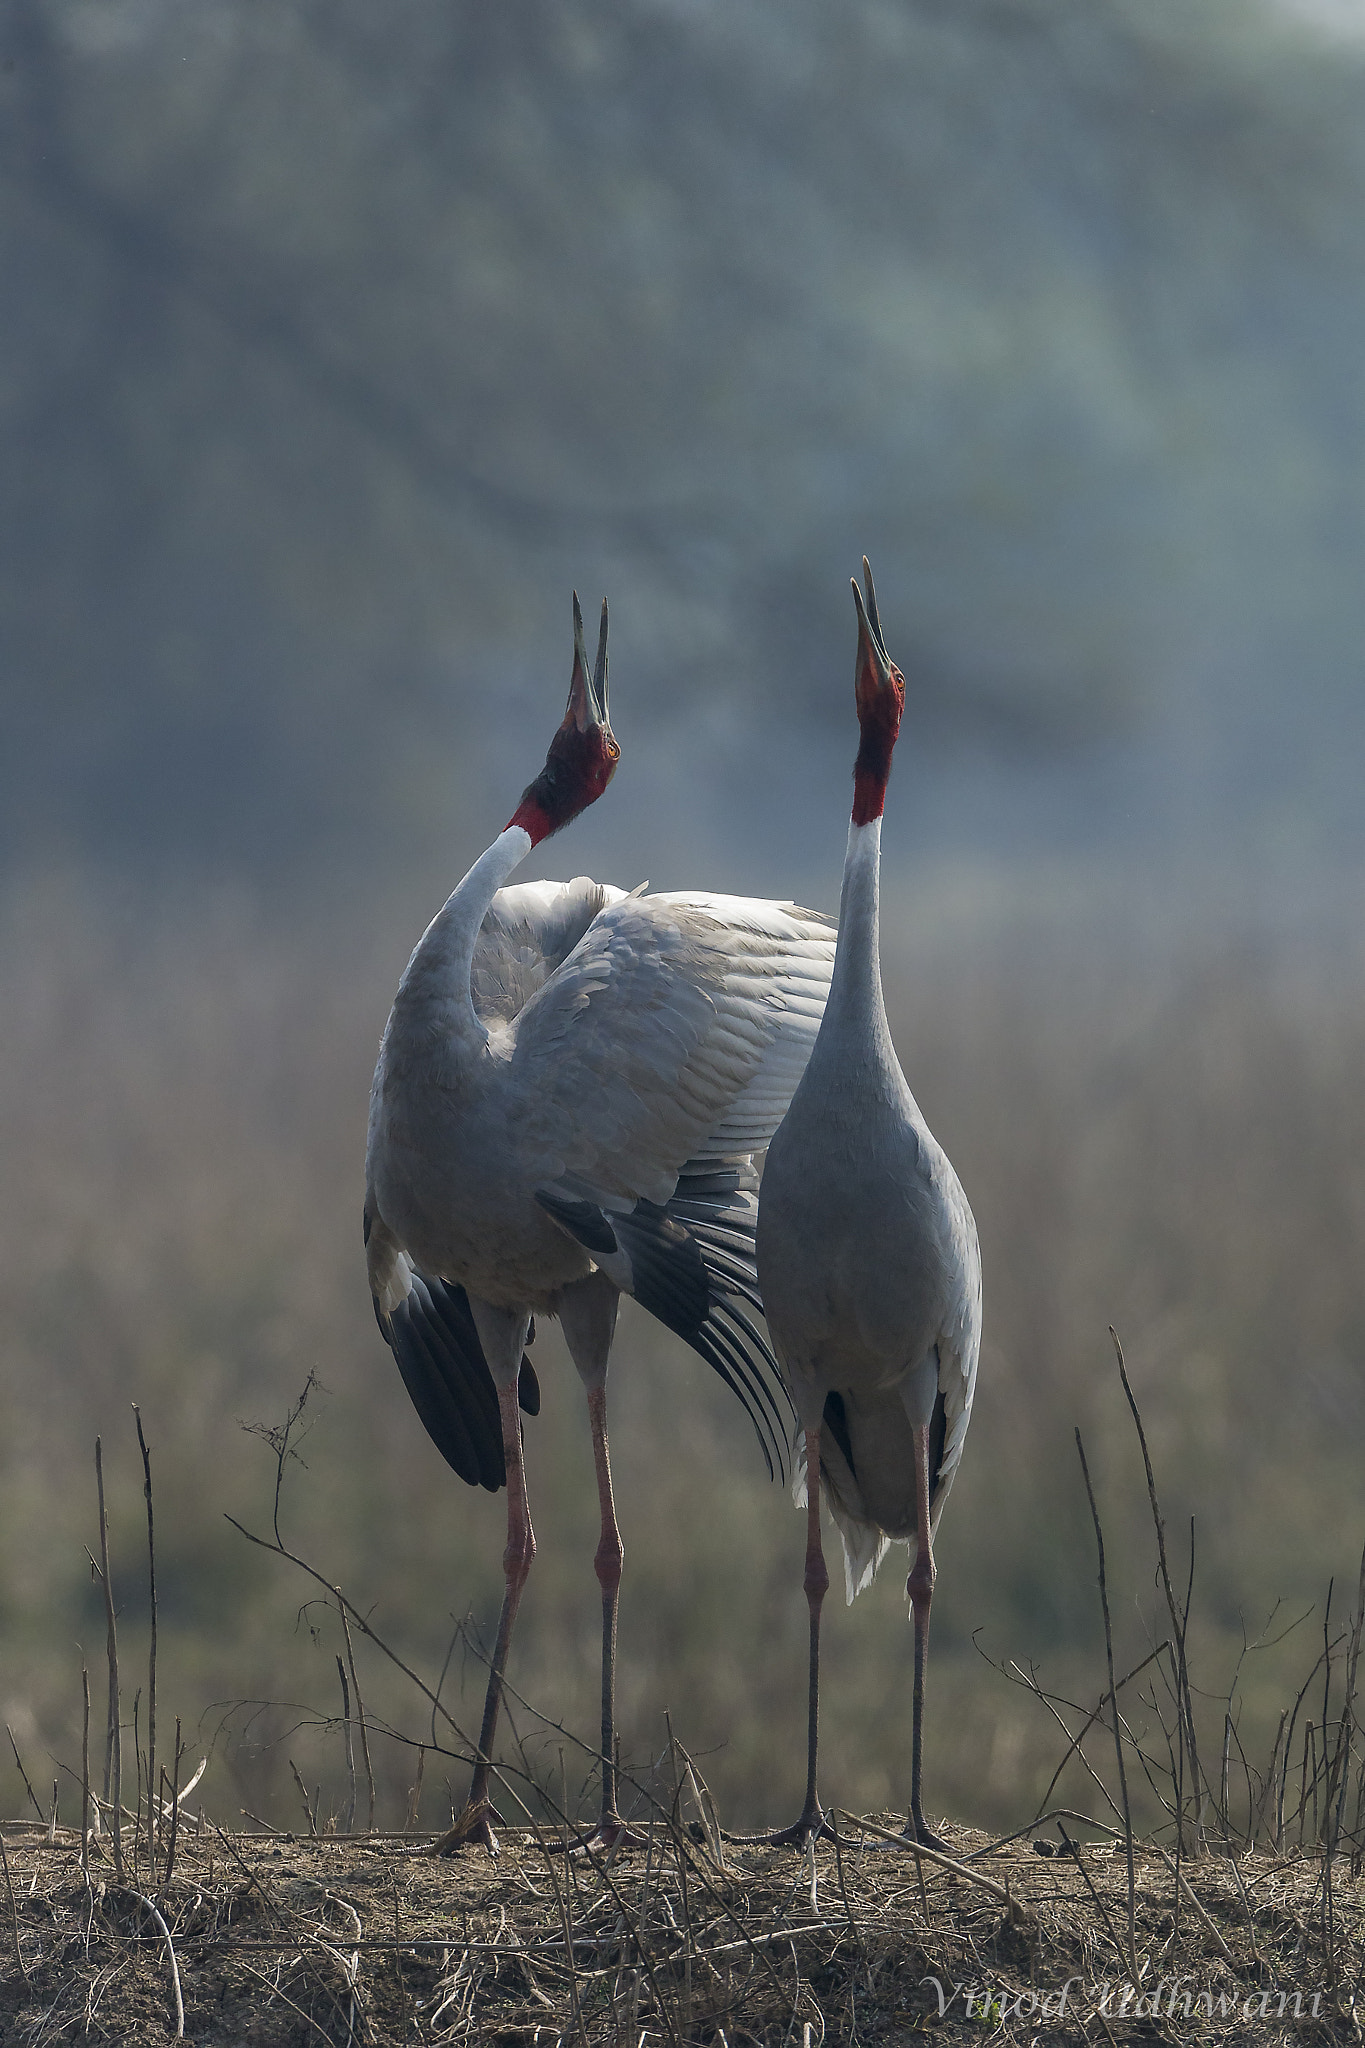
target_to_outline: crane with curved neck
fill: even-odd
[[[760,1308],[753,1257],[757,1178],[753,1161],[780,1121],[818,1032],[834,953],[829,923],[789,905],[700,893],[633,894],[585,879],[508,886],[521,861],[604,793],[620,756],[608,719],[606,603],[594,671],[589,672],[575,596],[573,668],[566,715],[508,824],[467,872],[423,935],[401,980],[381,1045],[371,1097],[364,1229],[375,1312],[424,1427],[465,1481],[508,1492],[504,1591],[469,1798],[442,1848],[478,1841],[495,1850],[490,1784],[504,1672],[518,1608],[535,1553],[523,1455],[521,1415],[539,1412],[540,1388],[527,1353],[535,1314],[557,1315],[587,1395],[602,1527],[594,1565],[602,1596],[601,1812],[595,1838],[608,1846],[624,1838],[615,1767],[615,1649],[623,1550],[614,1504],[606,1416],[606,1379],[620,1293],[629,1293],[695,1351],[732,1387],[752,1418],[771,1469],[783,1459],[781,1381],[752,1311]]]

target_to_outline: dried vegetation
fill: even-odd
[[[730,1846],[664,1807],[647,1846],[616,1857],[566,1856],[561,1831],[521,1829],[507,1835],[500,1858],[432,1859],[413,1838],[223,1835],[208,1827],[182,1837],[172,1875],[119,1886],[102,1858],[83,1880],[77,1837],[10,1828],[6,1978],[0,1986],[0,2030],[14,2048],[68,2041],[161,2042],[177,2028],[203,2048],[240,2044],[551,2043],[891,2043],[925,2031],[945,2041],[1149,2039],[1358,2041],[1365,1883],[1342,1862],[1328,1902],[1321,1856],[1213,1855],[1181,1870],[1151,1844],[1136,1848],[1136,1983],[1127,1951],[1127,1881],[1122,1843],[1043,1855],[1028,1839],[996,1847],[977,1831],[949,1829],[954,1869],[887,1847],[841,1817],[841,1841],[814,1853]]]

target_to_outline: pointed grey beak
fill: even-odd
[[[577,591],[573,593],[574,659],[566,718],[571,719],[581,733],[595,726],[608,726],[608,603],[603,599],[597,659],[590,677],[583,634],[583,621]]]
[[[866,601],[856,578],[851,581],[859,623],[860,659],[869,658],[878,682],[884,686],[891,680],[892,666],[882,636],[872,574],[868,560],[865,555],[862,564],[866,589]]]

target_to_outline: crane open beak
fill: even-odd
[[[583,620],[577,592],[573,596],[574,642],[574,661],[565,724],[571,723],[580,734],[598,726],[610,731],[608,712],[608,609],[605,597],[602,604],[598,651],[595,666],[590,677],[583,634]]]
[[[868,559],[864,556],[862,565],[866,590],[866,600],[856,578],[851,580],[858,618],[859,640],[855,671],[855,690],[860,704],[874,702],[881,693],[901,680],[887,653],[881,631],[874,584]]]

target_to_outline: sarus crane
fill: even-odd
[[[757,1231],[757,1271],[773,1343],[803,1429],[807,1538],[804,1585],[809,1607],[808,1771],[804,1809],[796,1823],[773,1839],[801,1842],[826,1829],[817,1792],[820,1610],[828,1583],[819,1523],[821,1489],[842,1537],[849,1602],[870,1582],[891,1541],[906,1541],[913,1555],[907,1586],[914,1626],[909,1839],[942,1848],[925,1823],[921,1791],[924,1678],[935,1567],[931,1542],[960,1460],[972,1407],[981,1329],[981,1265],[975,1221],[953,1168],[925,1122],[896,1057],[884,1006],[879,957],[879,865],[883,801],[904,705],[904,680],[886,653],[869,564],[863,560],[867,599],[853,582],[858,625],[855,694],[860,731],[833,978],[815,1049],[766,1158]]]
[[[520,1411],[537,1414],[540,1392],[526,1350],[535,1313],[557,1315],[587,1394],[601,1515],[595,1568],[602,1595],[601,1813],[594,1841],[621,1842],[614,1751],[614,1644],[623,1551],[612,1498],[605,1383],[620,1294],[627,1293],[708,1361],[749,1411],[770,1466],[781,1465],[786,1435],[775,1363],[757,1326],[755,1155],[771,1140],[814,1045],[833,967],[834,933],[829,921],[788,904],[701,893],[632,893],[587,879],[503,886],[532,849],[602,795],[620,756],[608,719],[606,602],[594,671],[589,673],[575,594],[573,668],[566,715],[509,823],[469,870],[421,938],[403,975],[382,1040],[370,1104],[364,1234],[376,1314],[422,1423],[453,1469],[469,1483],[508,1490],[505,1588],[468,1801],[439,1848],[477,1841],[497,1852],[488,1783],[512,1625],[535,1552],[526,1488]]]

